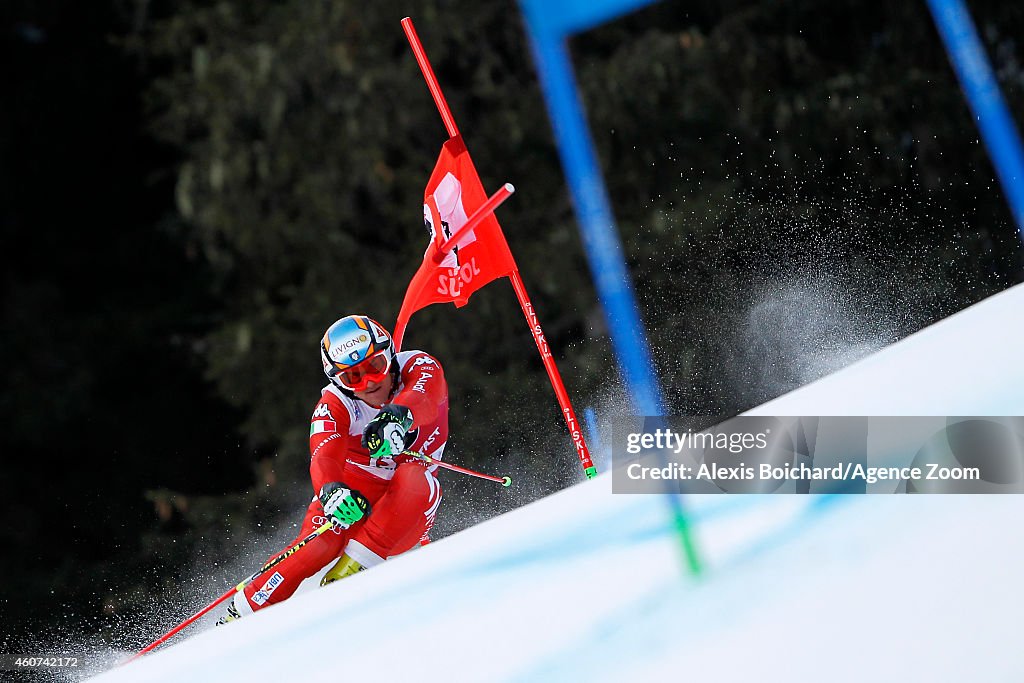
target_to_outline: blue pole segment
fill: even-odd
[[[528,30],[541,82],[555,131],[555,136],[580,225],[583,243],[597,291],[603,307],[614,349],[621,365],[623,377],[638,413],[644,415],[661,415],[663,402],[631,282],[626,269],[624,255],[583,111],[565,44],[565,38],[543,29],[539,36]],[[545,4],[531,0],[524,0],[524,10],[528,23],[559,3]]]
[[[664,404],[646,339],[617,231],[566,48],[567,36],[652,0],[566,0],[559,2],[544,0],[520,0],[534,57],[578,219],[587,258],[607,322],[614,349],[621,365],[623,378],[638,413],[660,422]],[[692,575],[701,574],[702,566],[679,495],[666,487],[666,499]]]
[[[928,0],[928,4],[969,105],[978,125],[989,155],[992,160],[1022,240],[1024,240],[1024,148],[966,6],[962,0]]]
[[[645,5],[652,4],[659,0],[561,0],[554,2],[547,0],[523,0],[522,5],[530,23],[534,27],[542,30],[550,35],[567,36],[587,30]]]
[[[588,433],[588,439],[593,446],[594,451],[599,452],[603,449],[600,441],[596,412],[593,407],[588,406],[584,410],[584,419]]]

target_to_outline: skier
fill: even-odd
[[[396,353],[391,336],[380,324],[365,316],[351,315],[332,323],[323,337],[320,348],[324,371],[329,379],[312,414],[310,432],[311,478],[315,494],[306,512],[296,542],[330,520],[334,527],[276,566],[272,575],[262,577],[235,595],[219,625],[289,598],[303,581],[337,560],[321,581],[322,586],[381,563],[426,542],[441,499],[441,488],[431,465],[406,452],[413,451],[440,460],[448,437],[448,393],[442,368],[436,359],[420,350]]]

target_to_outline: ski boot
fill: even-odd
[[[225,612],[216,623],[217,626],[223,625],[241,618],[241,615],[235,606],[233,598],[229,603]]]
[[[325,586],[338,580],[348,577],[365,569],[360,563],[354,560],[346,554],[343,554],[336,564],[325,574],[321,581],[321,586]]]

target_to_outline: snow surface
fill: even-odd
[[[607,473],[323,589],[304,591],[286,602],[230,625],[183,637],[148,656],[100,675],[95,681],[465,681],[740,681],[1024,680],[1018,633],[1024,593],[1020,578],[1024,544],[1019,528],[1024,499],[1018,496],[693,496],[685,500],[706,570],[698,579],[687,574],[665,502],[657,495],[613,495]],[[1015,287],[834,374],[765,405],[756,413],[784,415],[990,415],[1024,414],[1024,364],[1017,359],[1023,332],[1024,286]]]
[[[880,415],[967,416],[1024,415],[1024,285],[1018,285],[959,312],[839,371],[766,403],[747,413],[751,415]]]

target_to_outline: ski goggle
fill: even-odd
[[[385,379],[390,368],[391,358],[388,349],[382,349],[356,365],[341,370],[335,366],[333,375],[343,387],[352,391],[365,391],[370,381],[380,383]]]

